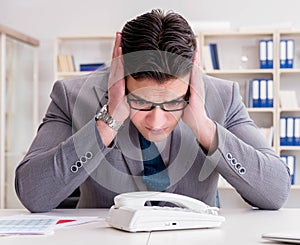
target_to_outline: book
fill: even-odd
[[[211,43],[209,44],[211,56],[212,59],[213,69],[220,69],[219,58],[218,54],[217,45],[216,43]]]
[[[99,69],[101,69],[105,67],[105,63],[101,62],[102,63],[94,63],[80,64],[80,71],[95,71]]]
[[[75,70],[74,58],[73,55],[61,54],[59,54],[57,58],[58,60],[58,70],[61,72],[74,72]]]

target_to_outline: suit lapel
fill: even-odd
[[[181,120],[180,120],[178,124],[173,131],[171,141],[171,146],[170,151],[168,172],[170,177],[171,185],[167,190],[170,192],[174,192],[178,184],[187,173],[190,169],[194,163],[199,151],[199,146],[193,133],[189,127]]]
[[[121,150],[126,164],[129,172],[133,179],[135,183],[138,190],[147,190],[146,185],[142,181],[141,177],[141,173],[144,169],[143,165],[143,161],[142,154],[139,143],[138,132],[135,126],[131,123],[128,118],[124,123],[124,127],[119,131],[116,140],[116,147]]]

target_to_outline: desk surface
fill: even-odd
[[[191,245],[196,244],[207,244],[211,245],[220,244],[228,244],[232,245],[239,244],[247,245],[262,244],[277,244],[261,239],[261,234],[266,232],[289,231],[299,229],[300,209],[282,209],[278,211],[268,211],[245,209],[221,209],[219,213],[227,219],[220,228],[208,229],[185,230],[132,233],[121,231],[111,228],[103,221],[80,225],[72,227],[66,227],[55,231],[54,235],[24,236],[0,237],[0,244],[5,245],[20,244],[25,245],[46,244],[70,244],[74,245],[91,244],[96,244],[149,245],[153,245],[168,244],[177,245],[187,244]],[[59,209],[44,215],[67,216],[94,216],[105,217],[107,213],[107,209],[79,209],[69,210]],[[0,216],[29,213],[24,210],[11,210],[0,210]]]

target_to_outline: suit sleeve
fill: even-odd
[[[58,206],[58,204],[71,194],[80,184],[84,182],[91,172],[99,165],[105,154],[110,149],[105,147],[97,130],[94,117],[83,127],[74,134],[72,132],[72,118],[69,107],[67,96],[63,82],[57,81],[54,86],[51,95],[51,103],[35,138],[26,156],[18,166],[16,170],[15,181],[15,186],[18,197],[26,208],[32,212],[46,212]]]
[[[263,209],[278,209],[283,206],[288,196],[290,188],[290,176],[288,167],[284,163],[267,144],[265,140],[253,122],[249,117],[246,109],[241,100],[237,83],[233,83],[232,92],[233,95],[231,103],[227,110],[224,127],[217,123],[218,147],[216,151],[206,158],[208,161],[215,164],[216,169],[238,192],[250,205]]]

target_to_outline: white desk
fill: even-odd
[[[165,245],[169,244],[173,245],[186,244],[190,245],[197,244],[207,244],[211,245],[220,244],[232,245],[241,244],[245,245],[264,244],[277,244],[261,239],[261,234],[267,232],[291,230],[299,229],[300,213],[300,209],[284,209],[277,211],[266,211],[243,209],[225,209],[220,211],[221,215],[225,216],[226,220],[220,228],[214,229],[167,231],[154,232],[130,233],[113,229],[107,226],[107,224],[103,221],[81,225],[73,227],[66,227],[55,231],[54,235],[26,236],[0,237],[0,245],[12,245],[16,244],[25,245],[46,244],[57,245],[63,244],[80,245],[93,245],[91,244],[112,245],[118,244],[125,245]],[[105,217],[108,211],[104,209],[94,209],[66,210],[60,209],[45,215],[70,216],[96,216]],[[0,216],[6,215],[23,214],[27,211],[21,210],[0,210]]]

